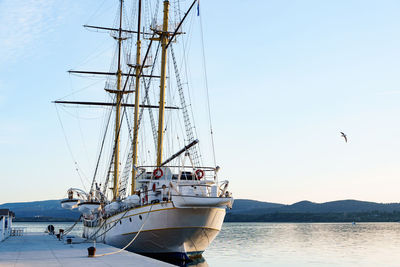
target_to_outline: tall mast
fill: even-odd
[[[138,139],[139,114],[140,98],[140,83],[141,61],[141,42],[140,38],[141,22],[141,0],[138,0],[138,21],[137,38],[136,47],[137,45],[136,58],[136,63],[135,68],[136,72],[135,91],[135,98],[134,121],[134,133],[133,148],[132,171],[131,194],[134,194],[136,187],[135,181],[136,175],[136,167],[138,159],[137,155]]]
[[[157,156],[157,167],[161,166],[162,162],[163,142],[164,115],[165,103],[165,96],[166,74],[167,55],[168,35],[169,37],[168,28],[168,22],[169,4],[169,0],[164,0],[164,6],[163,27],[160,38],[161,40],[162,55],[161,60],[161,71],[160,90],[159,113],[158,133]]]
[[[117,200],[119,193],[119,180],[118,182],[119,174],[119,148],[120,140],[119,136],[120,128],[120,122],[121,100],[122,97],[121,84],[122,73],[121,68],[121,57],[122,35],[122,16],[123,0],[120,0],[120,14],[118,42],[118,60],[117,81],[116,104],[116,111],[115,134],[115,140],[114,163],[114,168],[113,191],[113,200]]]

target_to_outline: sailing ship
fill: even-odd
[[[158,257],[162,255],[182,259],[187,259],[201,255],[220,232],[227,208],[231,208],[233,203],[232,195],[228,190],[228,180],[219,182],[218,175],[219,167],[215,164],[211,167],[202,165],[199,148],[199,140],[195,138],[194,128],[191,119],[173,48],[179,35],[183,34],[182,26],[187,17],[196,10],[196,0],[190,3],[184,13],[178,11],[179,21],[170,26],[170,0],[161,1],[162,12],[158,12],[159,1],[153,4],[156,8],[151,22],[144,26],[142,17],[143,9],[141,0],[136,0],[136,30],[123,28],[124,0],[119,0],[118,25],[114,28],[84,25],[91,29],[109,31],[117,42],[116,65],[116,72],[99,72],[70,70],[71,73],[111,76],[114,82],[106,82],[106,91],[113,96],[113,102],[54,101],[58,104],[104,106],[109,108],[109,123],[111,114],[115,115],[111,155],[107,173],[102,177],[98,171],[105,141],[104,136],[90,188],[87,192],[77,188],[68,189],[68,197],[61,202],[62,207],[68,209],[78,208],[82,215],[83,227],[83,237],[138,253]],[[184,142],[180,148],[174,151],[165,149],[166,127],[165,113],[170,110],[180,112],[184,123]],[[123,171],[120,171],[120,145],[123,119],[133,124],[132,128],[128,127],[130,148]],[[170,84],[173,77],[167,77],[167,73],[175,72],[175,80],[181,107],[167,106],[166,89]],[[136,52],[134,64],[129,63],[123,64],[123,43],[133,36],[136,37]],[[153,149],[139,149],[139,136],[141,135],[155,142],[155,157],[149,160],[148,154]],[[149,97],[150,83],[154,80],[159,80],[158,105],[152,105]],[[144,132],[143,110],[149,110],[153,138]],[[155,122],[152,110],[158,110],[158,126]],[[129,95],[134,95],[134,103],[128,103]],[[142,42],[147,44],[146,52],[142,53]],[[153,74],[158,64],[160,75]],[[133,121],[128,119],[133,108]],[[158,19],[162,17],[162,25],[157,25]],[[140,164],[154,160],[152,164]],[[162,59],[157,58],[160,50]]]

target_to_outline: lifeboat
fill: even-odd
[[[140,197],[137,195],[131,195],[129,196],[124,200],[123,201],[126,205],[131,206],[135,206],[140,204]]]
[[[71,210],[76,208],[80,201],[79,199],[71,199],[67,198],[69,199],[65,199],[61,201],[61,204],[62,208]]]
[[[226,208],[231,208],[233,204],[233,198],[231,197],[204,197],[200,196],[180,195],[172,195],[172,200],[175,206],[179,208],[209,208],[216,207],[223,208],[228,207]]]
[[[120,203],[116,202],[113,202],[105,206],[105,212],[108,214],[118,211],[118,210],[120,207]]]
[[[99,209],[100,207],[100,202],[92,201],[85,201],[87,202],[82,202],[78,204],[79,211],[84,214],[89,214],[93,213]]]

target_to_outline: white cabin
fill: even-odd
[[[12,221],[14,217],[14,213],[8,209],[0,209],[0,242],[4,240],[10,236],[11,234],[12,225]]]

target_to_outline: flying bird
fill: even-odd
[[[341,132],[340,132],[342,137],[343,137],[346,143],[347,143],[347,135],[345,133]]]

